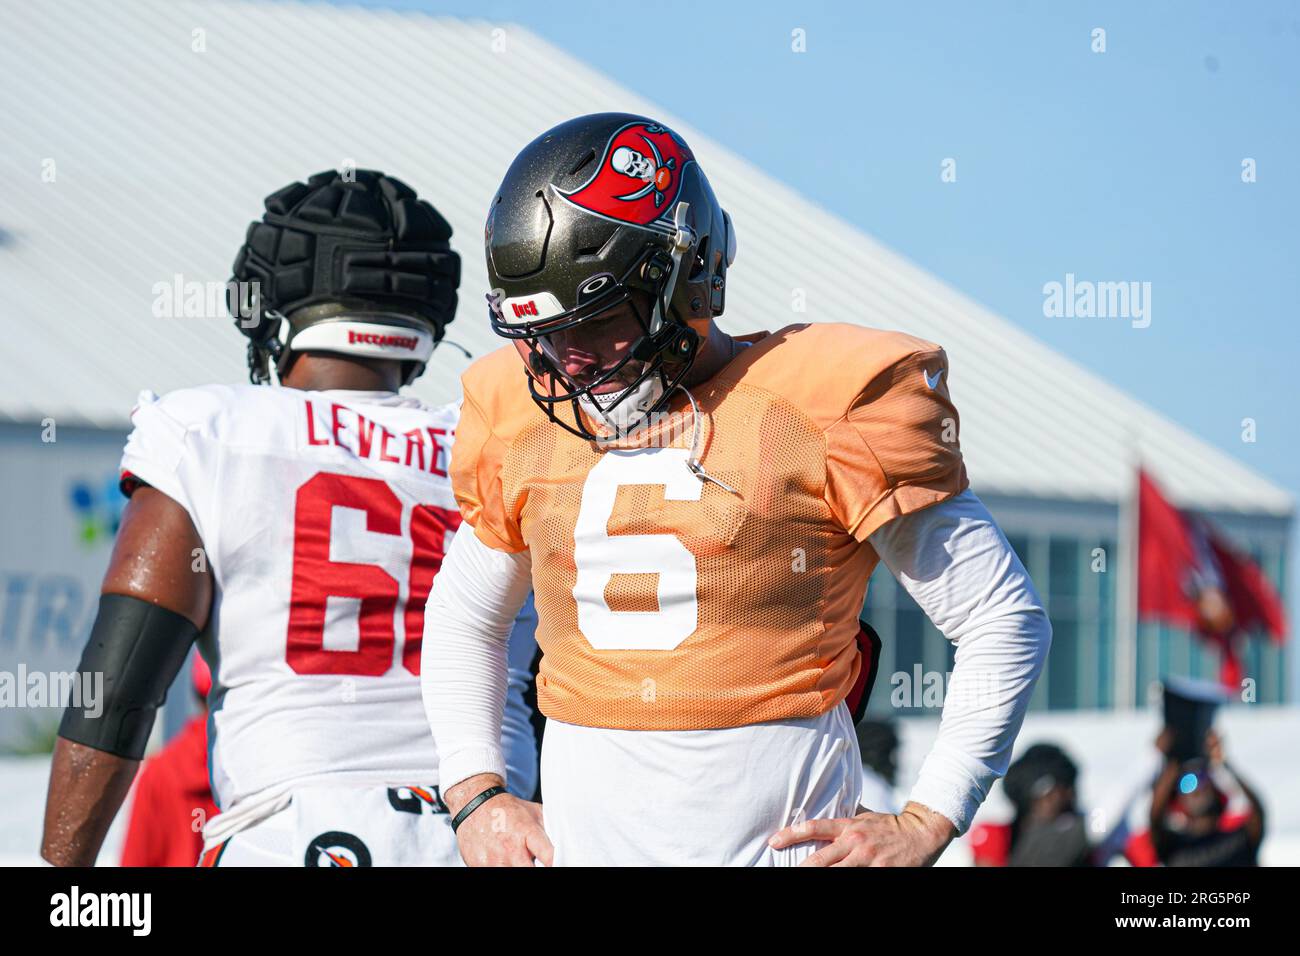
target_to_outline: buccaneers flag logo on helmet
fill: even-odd
[[[679,191],[684,168],[695,161],[691,151],[671,130],[657,124],[635,123],[623,127],[609,139],[595,174],[587,183],[564,196],[575,205],[605,217],[640,226],[649,226],[657,220],[666,222]]]

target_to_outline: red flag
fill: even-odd
[[[1260,630],[1269,634],[1280,645],[1286,637],[1285,612],[1278,594],[1259,566],[1249,557],[1236,550],[1212,529],[1208,535],[1209,545],[1217,563],[1222,582],[1238,628],[1242,631]]]
[[[1206,521],[1172,506],[1145,472],[1139,471],[1138,613],[1143,617],[1157,619],[1191,631],[1220,648],[1223,660],[1220,678],[1225,685],[1240,686],[1241,670],[1235,644],[1236,635],[1256,628],[1266,631],[1280,644],[1286,633],[1285,617],[1279,596],[1256,563],[1233,548]]]

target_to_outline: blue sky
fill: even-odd
[[[376,5],[520,23],[681,117],[989,307],[1300,496],[1300,432],[1295,407],[1300,283],[1300,4],[1292,2],[996,3],[732,3],[668,0],[632,6],[603,2],[528,4],[506,0],[392,0]],[[1071,272],[1083,280],[1152,282],[1151,325],[1141,330],[1122,320],[1044,318],[1043,285]],[[938,163],[947,156],[957,159],[958,183],[941,183]],[[1247,156],[1257,163],[1257,182],[1243,184],[1240,165]],[[806,30],[807,52],[791,53],[791,30]],[[1242,442],[1241,421],[1256,420],[1257,442]],[[1091,32],[1106,30],[1106,53],[1093,53]]]

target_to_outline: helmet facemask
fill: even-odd
[[[685,204],[681,204],[681,235],[672,255],[656,244],[648,244],[642,257],[619,280],[609,276],[597,295],[576,308],[534,320],[510,321],[500,294],[489,294],[492,327],[497,334],[514,341],[527,367],[531,397],[554,422],[585,439],[604,443],[624,439],[651,421],[664,407],[691,367],[699,345],[699,333],[670,316],[669,308],[683,253],[694,245],[684,224]],[[558,405],[570,405],[572,420],[556,415]]]

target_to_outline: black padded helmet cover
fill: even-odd
[[[277,338],[285,319],[306,308],[332,303],[347,305],[369,319],[360,348],[349,347],[347,338],[315,335],[316,340],[343,343],[314,347],[378,357],[405,358],[401,354],[386,355],[377,342],[405,343],[412,335],[376,336],[374,326],[404,326],[435,345],[455,315],[460,274],[460,256],[450,248],[451,227],[438,211],[402,181],[374,170],[325,171],[279,190],[266,198],[264,218],[251,224],[234,263],[227,305],[241,332],[250,339],[250,365],[254,380],[266,380],[266,358],[280,358],[281,348]],[[295,323],[293,337],[307,331],[301,323]],[[427,354],[423,354],[413,375],[422,370]]]

